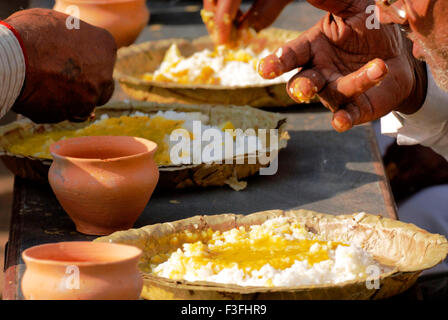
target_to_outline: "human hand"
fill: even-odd
[[[366,25],[366,7],[372,3],[367,0],[358,1],[350,0],[308,0],[312,5],[329,12],[317,24],[261,61],[259,67],[259,72],[264,78],[271,79],[296,68],[301,68],[297,74],[291,78],[287,85],[287,93],[295,100],[299,102],[309,101],[317,94],[322,104],[334,113],[332,123],[335,130],[342,132],[350,129],[355,125],[375,120],[394,110],[406,113],[415,113],[423,103],[426,95],[427,82],[425,65],[413,58],[410,43],[403,35],[397,25],[381,25],[379,29],[368,29]]]
[[[293,0],[255,0],[250,9],[244,15],[240,9],[241,0],[203,0],[203,10],[201,13],[206,26],[215,43],[220,44],[225,44],[230,42],[237,37],[237,30],[252,28],[259,31],[267,27],[273,23],[286,5]]]
[[[116,55],[116,45],[112,36],[105,30],[80,21],[80,28],[69,30],[66,26],[67,15],[52,10],[42,9],[31,9],[17,12],[4,21],[14,27],[21,37],[24,45],[27,58],[27,66],[25,82],[19,97],[11,110],[26,116],[35,122],[48,123],[63,121],[67,119],[73,121],[82,121],[88,118],[96,106],[104,104],[110,99],[114,89],[114,82],[112,76]]]

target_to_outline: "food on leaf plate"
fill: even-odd
[[[71,137],[112,135],[141,137],[155,142],[159,146],[154,158],[160,169],[160,187],[217,186],[226,184],[238,190],[245,187],[245,182],[239,180],[254,174],[262,167],[269,166],[270,156],[284,148],[289,137],[284,129],[285,119],[278,114],[266,112],[248,107],[240,107],[201,105],[165,105],[141,102],[112,103],[97,109],[95,119],[80,123],[63,122],[56,124],[37,125],[26,119],[22,119],[0,128],[0,156],[8,168],[17,175],[38,180],[46,180],[51,158],[49,147],[54,142]],[[278,135],[270,137],[270,129],[278,129]],[[266,160],[258,162],[260,154],[267,154]],[[204,137],[207,132],[213,132],[213,139]],[[179,146],[181,138],[191,143]],[[257,129],[266,129],[266,135],[261,135]],[[177,138],[171,139],[171,133],[178,133]],[[171,152],[177,146],[178,153]],[[231,142],[226,144],[224,149],[223,141]],[[176,157],[173,162],[173,153]],[[275,146],[271,141],[277,142]]]
[[[271,28],[262,31],[237,46],[215,46],[209,37],[203,37],[190,41],[182,39],[168,39],[143,43],[120,49],[118,53],[114,76],[119,82],[124,91],[135,99],[159,102],[202,103],[241,105],[249,105],[255,107],[275,107],[292,105],[296,103],[288,96],[285,86],[286,82],[296,71],[291,71],[276,79],[270,80],[263,79],[257,72],[258,61],[286,42],[297,37],[301,33],[293,31]]]
[[[145,253],[138,266],[144,275],[143,297],[149,299],[375,299],[389,297],[404,291],[414,283],[422,270],[433,267],[445,259],[448,252],[448,242],[443,236],[429,233],[413,225],[382,217],[364,213],[336,216],[304,210],[294,210],[290,211],[272,210],[244,216],[231,214],[211,216],[198,216],[182,220],[118,232],[95,240],[128,244],[139,247]]]
[[[271,53],[267,48],[257,54],[250,48],[229,48],[225,46],[218,46],[213,51],[206,49],[199,51],[188,57],[184,57],[180,52],[178,46],[174,43],[170,47],[166,53],[160,67],[153,73],[147,73],[142,76],[144,80],[176,83],[183,84],[204,84],[230,86],[245,86],[249,85],[286,83],[296,72],[296,70],[286,73],[276,79],[268,80],[261,77],[257,71],[258,61]]]
[[[60,140],[75,137],[111,135],[111,136],[118,135],[140,137],[157,143],[158,148],[155,154],[155,160],[158,165],[167,165],[171,164],[170,157],[170,135],[174,130],[183,129],[192,141],[191,146],[200,148],[198,152],[202,153],[203,144],[194,144],[194,141],[201,137],[193,137],[193,125],[194,121],[201,121],[201,131],[211,128],[219,130],[219,132],[224,138],[225,128],[234,129],[233,125],[229,120],[217,126],[208,126],[209,117],[199,112],[179,112],[167,110],[168,111],[159,111],[153,114],[144,113],[139,111],[117,117],[110,117],[106,114],[102,115],[96,120],[82,128],[69,130],[55,130],[39,133],[24,139],[13,142],[8,148],[11,153],[45,159],[52,159],[49,148],[51,144]],[[186,157],[185,162],[192,163],[195,152],[194,148]],[[235,147],[235,155],[241,155],[241,148]],[[262,147],[259,143],[252,151],[256,151],[256,147]]]
[[[174,280],[205,281],[234,284],[244,286],[264,286],[271,287],[337,283],[349,280],[362,280],[368,277],[368,267],[377,267],[382,274],[390,269],[377,263],[368,253],[357,246],[337,241],[326,241],[325,238],[306,230],[305,227],[285,217],[271,218],[260,225],[254,225],[247,228],[241,227],[222,232],[209,229],[203,233],[197,233],[185,230],[183,234],[172,236],[169,241],[175,243],[179,237],[185,237],[188,241],[182,247],[170,253],[153,257],[150,262],[151,273]]]

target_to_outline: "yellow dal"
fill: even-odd
[[[311,265],[330,259],[329,250],[335,250],[339,245],[348,246],[340,242],[324,241],[316,239],[288,239],[281,235],[291,234],[295,231],[306,233],[305,228],[293,222],[293,224],[281,226],[281,234],[261,229],[248,231],[244,228],[234,229],[224,232],[208,230],[198,233],[187,231],[175,234],[161,240],[158,245],[165,246],[169,243],[172,248],[181,248],[182,244],[189,243],[188,247],[181,250],[188,251],[188,255],[182,255],[181,262],[169,276],[174,279],[182,279],[185,273],[187,265],[194,265],[199,268],[211,263],[215,270],[219,271],[225,268],[230,268],[236,265],[247,274],[260,269],[267,264],[278,270],[283,270],[289,268],[297,261],[306,261]],[[166,261],[174,251],[168,253],[152,256],[150,262],[153,268],[157,265]],[[232,241],[227,241],[225,237],[232,233]],[[316,243],[320,245],[317,249],[309,250]]]
[[[10,153],[47,159],[52,159],[49,149],[51,144],[65,138],[89,136],[115,135],[141,137],[153,141],[158,144],[158,149],[155,155],[155,161],[159,164],[170,164],[170,159],[168,146],[164,141],[165,135],[170,133],[174,130],[182,127],[184,120],[170,120],[160,116],[156,116],[152,118],[144,116],[137,116],[133,117],[127,116],[123,116],[116,118],[109,118],[90,125],[84,128],[76,130],[59,130],[43,133],[39,133],[13,143],[7,148]]]

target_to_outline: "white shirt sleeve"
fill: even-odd
[[[410,145],[419,144],[430,147],[448,160],[448,93],[438,87],[432,75],[430,68],[427,66],[428,80],[428,85],[426,98],[424,104],[415,114],[408,115],[393,111],[381,119],[381,130],[383,134],[390,136],[396,137],[398,145]]]
[[[25,58],[19,42],[13,32],[3,25],[0,25],[0,118],[4,116],[10,109],[18,97],[21,91],[25,78],[26,69]]]

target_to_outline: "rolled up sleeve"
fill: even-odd
[[[25,57],[18,39],[12,30],[9,29],[7,25],[0,24],[0,118],[4,116],[10,109],[20,94],[25,78],[26,66]]]
[[[410,145],[419,144],[430,147],[448,160],[448,93],[438,87],[432,75],[429,67],[427,67],[428,77],[428,84],[427,95],[424,104],[415,114],[408,115],[393,111],[381,119],[381,130],[383,134],[397,138],[398,145]]]

